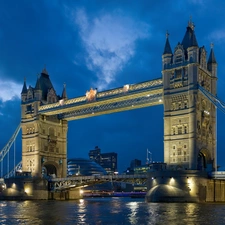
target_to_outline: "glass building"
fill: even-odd
[[[75,158],[73,159],[69,159],[67,162],[67,176],[74,176],[79,175],[83,176],[100,175],[104,175],[108,174],[106,172],[100,165],[93,161],[87,159],[79,158]]]

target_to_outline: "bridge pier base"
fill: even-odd
[[[147,185],[147,193],[145,198],[147,202],[213,202],[217,203],[221,202],[225,203],[225,180],[219,179],[213,179],[209,178],[207,173],[205,172],[194,170],[186,170],[184,171],[159,171],[149,172],[148,176]]]
[[[59,192],[49,192],[48,199],[51,200],[75,200],[83,198],[81,195],[79,190],[77,189],[75,190],[70,190]]]
[[[208,177],[207,173],[195,170],[173,171],[168,170],[164,171],[157,171],[149,172],[148,176],[147,187],[146,201],[151,202],[205,202],[207,193],[206,193]]]

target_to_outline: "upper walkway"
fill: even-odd
[[[97,90],[93,90],[87,91],[86,96],[83,96],[71,99],[65,100],[61,100],[56,103],[40,106],[38,113],[47,116],[54,115],[58,115],[59,119],[69,120],[73,120],[78,119],[110,113],[117,112],[139,108],[154,105],[163,104],[162,96],[163,94],[163,83],[161,78],[158,79],[152,80],[140,83],[129,85],[125,85],[119,88],[113,89],[107,91],[97,92]]]

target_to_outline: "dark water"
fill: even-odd
[[[12,225],[17,224],[33,224],[37,225],[68,224],[72,224],[109,225],[118,225],[122,224],[126,225],[133,224],[141,225],[150,224],[162,224],[169,225],[178,224],[182,225],[185,224],[208,225],[206,224],[215,225],[225,224],[225,204],[206,204],[184,203],[145,203],[143,199],[119,198],[91,198],[75,201],[0,201],[0,224],[8,224]]]

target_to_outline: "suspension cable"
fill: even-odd
[[[201,86],[199,84],[199,89],[204,96],[213,103],[213,105],[217,107],[219,109],[225,114],[225,103],[218,98],[218,97],[213,95],[213,94],[209,92]]]
[[[16,130],[12,136],[9,141],[0,152],[0,160],[1,162],[4,158],[6,154],[7,154],[16,138],[20,130],[21,126],[20,123],[17,128],[16,129]]]

